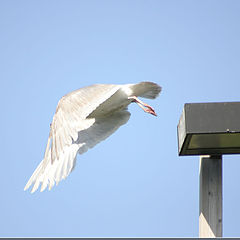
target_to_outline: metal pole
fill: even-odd
[[[199,170],[200,184],[200,194],[199,199],[200,197],[199,220],[199,237],[203,238],[210,237],[222,237],[222,158],[221,154],[216,156],[200,156],[200,166]]]

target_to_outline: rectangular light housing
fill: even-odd
[[[178,126],[178,149],[179,155],[205,155],[240,154],[240,102],[224,102],[222,103],[189,103],[185,104]]]

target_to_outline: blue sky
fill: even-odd
[[[198,213],[199,183],[198,172],[199,162],[198,157],[179,157],[177,147],[177,126],[184,104],[188,102],[240,101],[240,1],[157,1],[151,0],[139,1],[62,1],[25,1],[1,0],[0,5],[0,47],[1,115],[0,122],[1,140],[1,166],[0,185],[1,189],[0,220],[0,237],[26,237],[48,237],[198,237]],[[96,83],[112,83],[117,84],[136,83],[142,81],[154,81],[163,87],[162,93],[157,100],[146,101],[153,106],[158,114],[157,118],[143,112],[135,103],[129,107],[132,114],[130,121],[109,138],[83,155],[78,155],[77,166],[70,176],[51,191],[31,193],[23,191],[24,186],[43,156],[53,115],[58,101],[63,95],[73,90]],[[240,155],[224,156],[223,167],[223,236],[228,237],[240,236],[239,220],[240,210]]]

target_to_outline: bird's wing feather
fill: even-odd
[[[49,190],[53,187],[55,183],[58,184],[58,182],[67,177],[74,168],[76,161],[76,156],[78,152],[81,154],[87,151],[88,149],[93,147],[100,142],[104,140],[112,134],[121,126],[127,122],[130,116],[129,112],[125,110],[121,110],[114,113],[104,118],[100,118],[96,119],[93,125],[86,129],[78,132],[78,136],[76,141],[69,146],[65,146],[64,151],[60,153],[59,159],[51,163],[51,150],[48,154],[42,161],[32,175],[25,187],[24,190],[28,189],[32,184],[33,186],[31,193],[35,192],[41,184],[41,191],[45,190],[48,186]]]
[[[27,190],[32,184],[33,186],[31,192],[32,193],[36,191],[40,185],[41,183],[41,191],[45,190],[46,187],[49,186],[49,190],[52,188],[56,181],[57,185],[59,181],[66,178],[70,173],[75,165],[76,157],[79,147],[76,143],[66,147],[64,153],[61,153],[59,159],[52,164],[51,161],[51,156],[49,155],[44,159],[42,160],[32,175],[25,187],[24,190]]]
[[[112,134],[121,126],[125,124],[126,124],[130,117],[130,112],[129,112],[125,109],[123,110],[114,112],[114,113],[103,118],[96,118],[94,124],[90,127],[87,129],[78,132],[78,138],[75,142],[81,146],[78,151],[81,155],[82,154],[88,150],[89,148],[93,148],[95,145],[104,140]]]
[[[32,191],[33,193],[39,186],[42,183],[41,191],[45,189],[48,184],[50,189],[56,180],[57,182],[69,175],[73,168],[74,167],[76,155],[79,149],[85,145],[84,150],[89,143],[73,143],[80,137],[79,132],[83,131],[91,127],[95,122],[95,118],[87,118],[88,115],[109,98],[119,89],[119,85],[95,85],[89,87],[77,90],[65,96],[59,101],[56,112],[53,119],[44,158],[32,175],[24,189],[28,189],[33,183],[34,185]]]
[[[52,163],[59,158],[59,154],[63,151],[65,146],[69,146],[72,142],[77,140],[78,136],[78,132],[88,128],[93,124],[94,120],[92,119],[86,119],[88,115],[92,113],[96,108],[113,95],[119,89],[119,85],[96,84],[88,87],[82,88],[64,96],[59,102],[53,120],[51,127],[52,142],[51,153],[51,159]]]

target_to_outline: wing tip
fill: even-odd
[[[28,181],[24,188],[24,191],[27,191],[32,184],[32,182]]]

